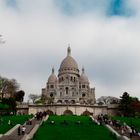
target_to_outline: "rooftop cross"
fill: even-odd
[[[52,74],[54,74],[54,66],[52,69]]]
[[[84,67],[82,67],[82,73],[86,72],[85,71]]]
[[[68,44],[67,55],[68,56],[72,55],[71,54],[71,51],[70,44]]]

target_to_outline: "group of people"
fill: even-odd
[[[128,133],[130,138],[132,138],[134,136],[140,136],[140,133],[137,131],[138,130],[133,127],[135,126],[131,126],[131,127],[126,124],[125,121],[122,125],[121,122],[118,120],[113,120],[110,118],[109,117],[107,114],[103,115],[105,114],[101,114],[97,116],[97,119],[100,125],[103,124],[107,124],[113,127],[118,131],[121,131],[119,132],[123,135]]]
[[[43,112],[38,112],[35,114],[35,118],[38,120],[42,120],[44,116],[45,118],[47,116],[47,112],[45,111]]]
[[[24,124],[23,126],[19,126],[18,129],[18,135],[22,135],[20,134],[24,135],[26,130],[26,128]]]
[[[132,126],[133,127],[128,127],[128,129],[130,137],[131,138],[134,136],[140,136],[140,133],[136,130],[138,129],[136,129]]]
[[[44,110],[44,112],[37,112],[35,115],[35,119],[40,120],[42,120],[44,116],[45,118],[47,114]],[[26,126],[24,124],[23,126],[19,126],[18,129],[18,135],[24,135],[26,130]],[[33,121],[32,123],[32,119],[29,119],[26,123],[26,125],[32,125]]]

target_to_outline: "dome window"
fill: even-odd
[[[53,93],[52,94],[51,92],[50,97],[53,97]]]
[[[74,96],[74,92],[72,92],[72,96]]]
[[[59,78],[59,82],[61,82],[61,78]]]
[[[82,85],[82,88],[85,88],[85,85]]]
[[[62,81],[64,80],[63,76],[62,79],[61,77]]]
[[[85,93],[84,94],[83,92],[82,97],[85,97]]]
[[[68,87],[66,87],[66,96],[68,93]]]

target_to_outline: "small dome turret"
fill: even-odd
[[[57,78],[54,72],[54,68],[52,68],[52,74],[50,75],[48,79],[48,83],[56,83],[57,82]]]
[[[83,67],[82,69],[82,73],[80,77],[80,82],[83,83],[89,83],[89,81],[86,75],[85,76],[85,71]]]

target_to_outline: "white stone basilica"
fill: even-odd
[[[51,103],[58,104],[86,104],[93,105],[95,102],[95,88],[90,88],[90,84],[88,78],[85,74],[85,71],[83,67],[81,75],[80,74],[77,63],[71,55],[71,49],[69,46],[67,50],[67,55],[62,62],[60,66],[60,68],[58,72],[58,77],[55,75],[54,68],[52,69],[52,73],[49,77],[45,88],[42,89],[42,97],[44,97],[46,101],[47,104]]]

